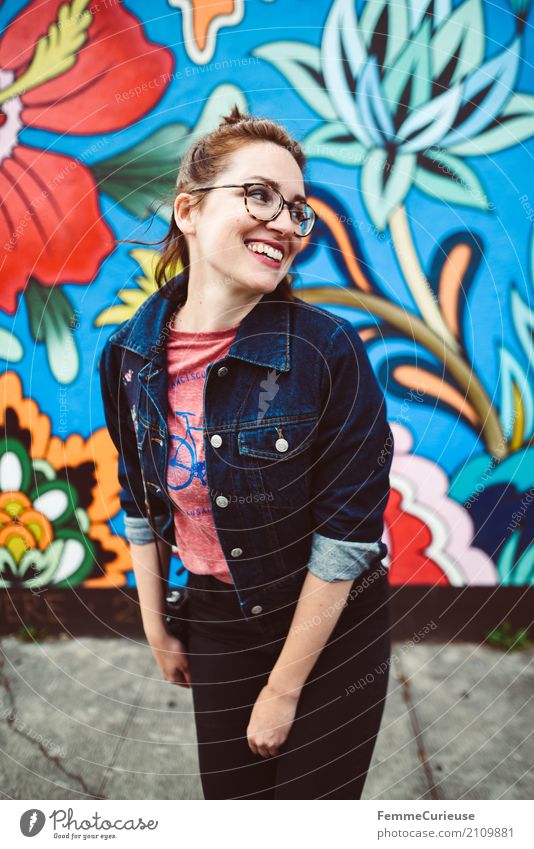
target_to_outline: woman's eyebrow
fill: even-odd
[[[258,175],[253,175],[247,179],[252,180],[258,179],[262,181],[271,185],[279,190],[280,190],[280,185],[277,181]],[[306,198],[299,194],[298,194],[293,197],[293,201],[299,201],[306,202]]]

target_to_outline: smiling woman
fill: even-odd
[[[383,713],[388,674],[373,675],[373,669],[388,669],[390,652],[389,596],[382,517],[388,499],[392,441],[382,396],[360,337],[350,322],[297,298],[291,290],[290,268],[315,222],[315,213],[306,200],[303,151],[278,123],[243,115],[235,108],[214,131],[196,141],[180,165],[172,219],[157,272],[159,289],[107,341],[101,359],[101,381],[106,421],[119,455],[119,476],[144,629],[163,677],[173,684],[192,686],[201,776],[205,798],[360,798]],[[165,588],[172,544],[176,547],[188,574],[186,609],[181,598],[179,627],[174,631],[165,618]],[[357,704],[344,696],[351,682],[366,680]],[[167,281],[167,272],[178,266],[182,273]]]

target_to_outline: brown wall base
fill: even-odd
[[[513,629],[528,628],[532,631],[534,611],[534,587],[432,587],[426,586],[393,586],[391,590],[393,637],[398,640],[422,639],[437,641],[459,640],[482,641],[492,629],[509,619]],[[136,589],[90,590],[81,588],[74,590],[44,590],[37,594],[27,590],[0,592],[0,635],[14,634],[31,627],[36,639],[63,633],[72,636],[98,636],[102,637],[143,636]]]

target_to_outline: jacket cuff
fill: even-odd
[[[125,536],[128,542],[139,545],[149,544],[154,542],[154,537],[147,518],[143,516],[137,517],[125,516],[124,520]],[[165,515],[154,517],[155,528],[158,536],[160,535],[165,521]]]
[[[314,531],[312,538],[312,548],[307,567],[316,577],[329,582],[344,580],[352,580],[358,577],[373,564],[385,557],[388,552],[387,546],[381,541],[367,543],[342,541],[326,537]]]

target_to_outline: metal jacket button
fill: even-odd
[[[242,555],[243,551],[241,548],[237,547],[231,550],[231,556],[234,557],[238,557]]]
[[[228,368],[225,366],[221,366],[217,371],[217,375],[220,377],[226,376],[228,372]]]
[[[220,435],[219,434],[215,434],[211,437],[210,441],[212,446],[216,448],[220,447],[222,444],[222,439]]]
[[[289,446],[287,440],[284,438],[280,438],[276,440],[275,445],[276,450],[280,452],[286,452]]]
[[[221,495],[222,496],[217,496],[216,501],[217,506],[222,507],[222,508],[227,507],[229,502],[227,498],[225,496]]]
[[[260,605],[254,605],[251,609],[251,613],[254,615],[260,614],[263,610],[263,607]]]

